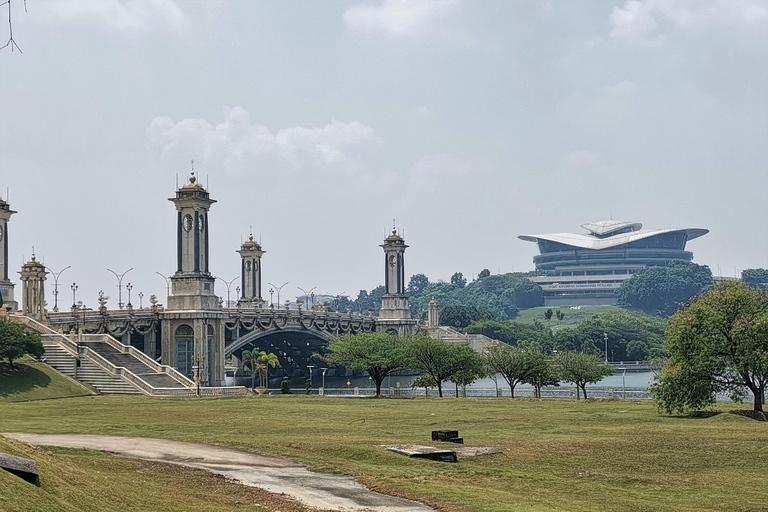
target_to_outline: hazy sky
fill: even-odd
[[[735,268],[768,267],[768,2],[759,0],[454,1],[319,1],[27,0],[13,0],[13,35],[24,53],[0,50],[0,196],[9,186],[12,209],[10,262],[15,273],[33,249],[54,270],[73,265],[62,275],[61,304],[71,304],[70,283],[79,283],[78,299],[94,308],[99,288],[116,299],[116,279],[106,268],[121,272],[132,266],[133,304],[139,291],[165,298],[165,283],[155,272],[170,275],[175,269],[175,209],[167,199],[188,176],[191,162],[217,202],[210,212],[212,273],[229,281],[240,273],[237,249],[251,227],[264,248],[264,282],[288,283],[282,296],[299,296],[298,287],[352,295],[383,283],[382,240],[395,219],[410,246],[406,254],[406,274],[426,273],[433,282],[460,271],[470,278],[484,268],[499,272],[531,270],[536,245],[516,239],[521,234],[581,231],[580,224],[611,218],[644,223],[645,228],[702,227],[712,232],[688,245],[698,262],[731,276]],[[8,38],[7,25],[0,24],[0,45]]]

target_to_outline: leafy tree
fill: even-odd
[[[334,340],[327,346],[328,354],[322,357],[328,362],[340,364],[352,370],[365,370],[375,383],[377,396],[381,396],[381,386],[384,379],[392,373],[407,367],[403,339],[393,335],[380,332],[364,332],[352,335],[344,335]]]
[[[429,389],[432,388],[437,387],[437,384],[431,375],[427,374],[423,374],[416,377],[413,381],[411,385],[411,389],[421,388],[425,388],[425,396],[429,397]]]
[[[486,311],[482,311],[473,306],[454,305],[445,307],[441,312],[439,318],[439,324],[452,327],[460,330],[465,328],[474,322],[486,319],[491,319],[492,315]]]
[[[274,368],[279,365],[279,360],[277,355],[273,353],[267,353],[264,351],[260,351],[256,359],[255,364],[256,370],[259,374],[262,387],[268,387],[269,373],[269,367]]]
[[[747,389],[753,393],[753,411],[762,411],[768,379],[768,291],[757,290],[741,283],[721,282],[711,291],[699,297],[670,318],[667,348],[670,357],[661,372],[653,389],[654,395],[661,408],[668,412],[700,409],[714,403],[718,392],[730,392],[732,399],[742,399]]]
[[[503,376],[510,388],[511,397],[514,398],[515,387],[520,383],[524,382],[528,376],[530,371],[526,357],[526,352],[520,348],[505,344],[499,344],[492,347],[484,354],[484,358],[490,370]]]
[[[650,354],[649,346],[643,341],[639,340],[633,340],[626,344],[626,354],[628,359],[633,360],[638,360],[638,361],[647,359]]]
[[[461,272],[457,272],[452,275],[450,280],[451,284],[456,286],[459,288],[463,288],[465,287],[467,283],[467,279],[465,278]]]
[[[550,308],[546,310],[544,314],[544,317],[548,322],[552,320],[551,319],[553,315],[553,310]]]
[[[278,357],[273,353],[268,354],[264,351],[260,351],[255,348],[252,350],[243,350],[241,357],[241,368],[249,367],[251,371],[252,384],[251,388],[255,388],[255,381],[256,375],[259,375],[261,385],[268,379],[268,366],[276,367],[279,363]]]
[[[407,292],[413,297],[417,297],[421,296],[424,291],[430,283],[426,275],[419,273],[421,274],[416,274],[411,277],[407,288]]]
[[[478,279],[483,279],[488,277],[491,275],[490,270],[486,268],[486,269],[481,270],[479,274],[478,275]]]
[[[590,354],[571,351],[557,353],[557,361],[560,371],[560,376],[563,381],[574,383],[577,387],[577,401],[579,398],[579,388],[582,392],[585,399],[587,398],[586,388],[586,384],[599,382],[603,377],[614,374],[611,366],[604,365],[600,358]]]
[[[523,324],[512,321],[501,322],[494,320],[482,320],[470,324],[465,330],[466,333],[482,334],[490,338],[498,340],[510,345],[519,346],[517,347],[541,351],[551,351],[553,344],[552,332],[547,328],[541,325],[537,325]]]
[[[558,386],[560,379],[558,373],[551,360],[541,352],[529,350],[525,352],[525,360],[528,370],[527,374],[522,382],[530,384],[534,387],[534,394],[536,398],[541,398],[541,390],[543,386]]]
[[[742,281],[749,286],[765,290],[768,290],[768,269],[760,268],[756,268],[752,269],[746,269],[742,271],[741,276]]]
[[[27,354],[37,358],[41,357],[45,351],[39,334],[25,332],[23,326],[14,322],[7,318],[0,318],[0,360],[7,359],[11,368],[13,368],[13,361],[18,359]]]
[[[558,320],[558,321],[562,321],[564,319],[565,315],[566,314],[559,310],[556,312],[556,316]]]
[[[476,352],[472,351],[472,357],[468,357],[464,367],[452,375],[447,380],[455,384],[456,384],[456,396],[458,399],[458,386],[462,387],[464,397],[466,398],[466,386],[470,385],[478,379],[487,375],[487,368],[484,359]]]
[[[407,337],[406,350],[410,362],[409,366],[414,369],[420,370],[430,375],[436,381],[439,395],[442,398],[442,382],[450,378],[458,372],[472,367],[475,363],[477,355],[468,345],[453,345],[438,339],[434,339],[422,334],[418,334]]]
[[[652,266],[641,269],[633,277],[622,283],[617,292],[619,304],[639,309],[647,313],[668,317],[678,309],[679,304],[688,302],[694,297],[710,288],[713,282],[709,267],[681,261],[674,261],[665,266]]]

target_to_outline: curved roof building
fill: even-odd
[[[615,292],[623,280],[629,279],[638,269],[648,266],[664,265],[672,261],[691,261],[694,255],[685,249],[686,243],[707,233],[707,229],[693,228],[649,230],[642,230],[642,224],[615,220],[607,220],[581,225],[588,232],[583,234],[561,233],[534,235],[522,235],[517,238],[537,243],[540,254],[534,257],[535,269],[552,271],[553,275],[531,278],[543,287],[546,305],[597,305],[617,303]]]

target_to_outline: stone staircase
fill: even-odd
[[[54,331],[40,322],[26,316],[14,315],[11,319],[40,334],[45,351],[43,361],[61,373],[91,386],[103,394],[135,394],[183,396],[195,394],[195,383],[171,367],[160,364],[133,347],[125,345],[108,335],[81,335],[77,341]]]

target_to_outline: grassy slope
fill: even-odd
[[[160,400],[143,397],[109,397],[103,396],[30,403],[0,403],[0,431],[77,432],[156,437],[221,444],[301,460],[315,470],[350,474],[385,492],[419,498],[446,511],[571,510],[681,511],[760,510],[768,500],[763,478],[768,472],[768,429],[765,424],[727,413],[703,418],[660,416],[649,401],[580,402],[554,399],[539,401],[499,399],[352,399],[298,396],[250,397],[214,400]],[[469,445],[503,447],[504,454],[462,460],[458,465],[408,459],[382,450],[378,445],[424,442],[432,429],[458,429]]]
[[[4,471],[0,471],[0,512],[77,512],[81,511],[162,512],[168,511],[211,512],[233,511],[266,512],[274,509],[261,507],[257,503],[277,504],[280,510],[295,512],[306,511],[305,507],[287,503],[269,503],[274,499],[281,502],[285,499],[271,497],[263,491],[229,482],[222,477],[203,471],[174,465],[118,458],[97,452],[79,450],[33,447],[0,437],[0,451],[36,460],[41,479],[40,488]]]
[[[551,326],[554,331],[562,327],[569,327],[577,325],[597,314],[619,311],[626,311],[625,309],[617,306],[582,306],[577,310],[564,306],[562,307],[539,307],[526,309],[519,312],[518,316],[513,319],[516,322],[526,324],[533,324],[536,319],[545,326]],[[553,309],[553,317],[549,322],[544,318],[544,314],[547,309]],[[565,317],[562,321],[558,321],[555,314],[558,309],[564,313]]]
[[[27,358],[14,362],[13,369],[5,362],[0,362],[0,402],[7,401],[18,401],[80,396],[89,394],[84,388],[42,363],[37,362]]]

